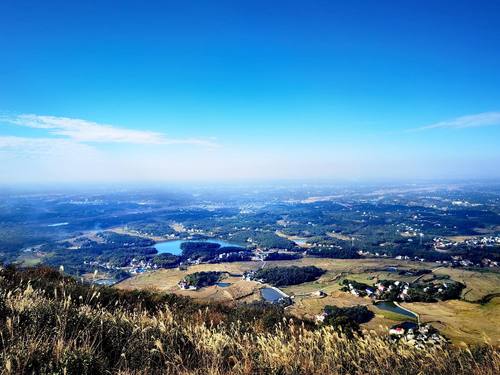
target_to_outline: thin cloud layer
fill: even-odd
[[[429,125],[414,129],[412,130],[419,131],[435,129],[452,129],[475,128],[480,127],[500,125],[500,112],[486,112],[482,113],[464,116],[459,117]]]
[[[89,152],[95,149],[91,146],[78,143],[71,140],[64,139],[44,138],[33,138],[13,136],[0,136],[0,150],[15,151],[22,150],[23,154],[59,154],[84,151]]]
[[[76,142],[91,143],[117,143],[140,144],[154,144],[158,145],[175,144],[187,144],[212,147],[216,146],[212,141],[204,139],[189,138],[185,139],[180,139],[170,138],[163,134],[158,132],[128,129],[106,124],[101,124],[85,120],[62,117],[35,115],[36,114],[24,114],[15,116],[5,117],[1,119],[5,122],[21,126],[39,129],[45,129],[52,135],[65,137]]]

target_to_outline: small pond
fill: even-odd
[[[375,304],[376,307],[382,310],[384,310],[388,311],[414,319],[417,319],[417,316],[413,313],[397,306],[392,302],[388,301],[382,301],[384,302],[379,302]]]

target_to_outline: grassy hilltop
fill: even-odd
[[[370,332],[348,334],[329,326],[317,327],[305,321],[292,321],[280,307],[266,305],[244,305],[236,308],[218,304],[202,305],[184,297],[168,294],[118,290],[111,288],[84,285],[53,270],[42,268],[20,270],[5,268],[0,270],[0,369],[5,374],[208,374],[394,374],[453,374],[457,373],[488,374],[500,373],[500,353],[497,347],[486,344],[467,347],[450,346],[420,350],[391,343],[383,336]]]

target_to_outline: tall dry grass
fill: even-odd
[[[61,280],[53,290],[35,288],[30,281],[20,282],[18,287],[7,286],[0,281],[0,324],[0,367],[3,374],[212,374],[406,374],[500,374],[500,355],[497,349],[487,344],[479,347],[449,347],[420,350],[390,343],[386,338],[371,332],[349,337],[330,327],[312,329],[284,320],[272,329],[263,329],[258,325],[248,327],[239,322],[211,324],[207,321],[208,310],[201,309],[191,314],[185,314],[165,304],[152,311],[142,307],[123,306],[117,301],[112,307],[101,302],[101,290],[90,287],[81,288],[79,296]]]

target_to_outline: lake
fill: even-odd
[[[220,240],[202,240],[194,241],[196,240],[191,241],[181,240],[171,240],[173,241],[168,241],[156,243],[154,246],[159,253],[170,253],[176,255],[181,255],[182,251],[181,244],[185,242],[203,242],[216,243],[224,247],[230,246],[234,246],[243,247],[240,245],[234,244],[226,241]]]
[[[408,311],[397,306],[392,302],[388,301],[383,301],[385,302],[379,302],[375,304],[377,308],[395,313],[409,317],[416,320],[417,316],[414,314]]]

